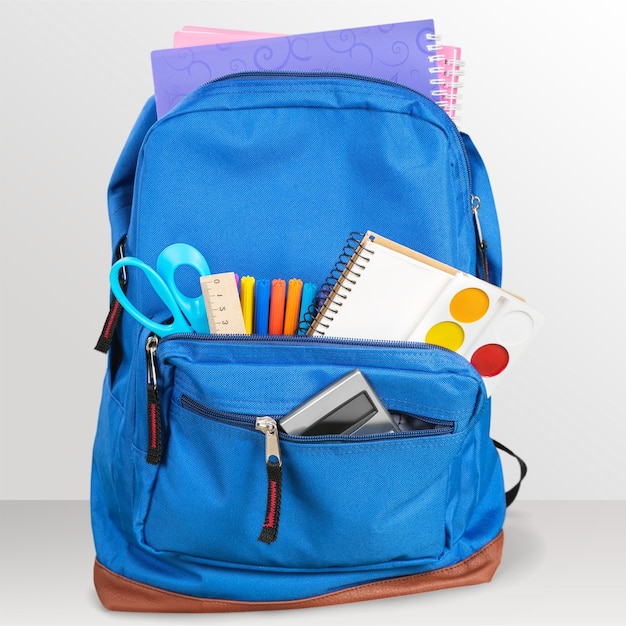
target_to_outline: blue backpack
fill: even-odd
[[[505,493],[497,444],[490,437],[490,403],[482,379],[468,361],[450,350],[419,343],[334,339],[326,337],[178,332],[159,337],[113,300],[98,346],[108,359],[93,455],[91,510],[96,553],[94,586],[105,608],[126,611],[209,612],[310,607],[378,598],[490,581],[500,562],[505,511],[520,485]],[[157,122],[153,98],[144,107],[119,158],[108,190],[113,258],[134,257],[155,268],[160,253],[173,243],[187,243],[201,252],[213,273],[276,277],[298,276],[322,285],[351,232],[371,230],[468,273],[500,284],[501,254],[497,216],[485,167],[469,137],[431,100],[400,85],[348,75],[236,74],[201,86]],[[321,390],[355,369],[361,370],[389,412],[412,422],[411,431],[373,435],[293,436],[270,427]],[[155,290],[133,266],[118,275],[124,294],[144,315],[167,324],[170,313]],[[181,291],[198,291],[198,276],[180,269]],[[269,418],[270,428],[259,429],[259,418]]]

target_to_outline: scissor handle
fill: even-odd
[[[204,300],[202,295],[195,297],[187,296],[176,287],[175,273],[178,268],[185,265],[194,268],[202,276],[210,275],[210,270],[207,262],[203,255],[194,247],[185,243],[174,243],[165,248],[158,256],[156,266],[157,273],[162,277],[172,294],[179,308],[184,314],[193,330],[199,333],[210,333]]]
[[[110,272],[110,283],[113,294],[126,311],[139,322],[160,337],[179,332],[190,332],[191,328],[167,284],[152,268],[136,257],[123,257],[112,265]],[[158,323],[142,314],[127,297],[120,284],[119,272],[127,266],[133,266],[142,270],[157,294],[172,314],[174,320],[168,324]]]

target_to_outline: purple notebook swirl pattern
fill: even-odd
[[[432,68],[436,67],[435,53],[436,45],[433,20],[416,21],[270,38],[153,51],[151,57],[158,118],[162,117],[188,94],[203,84],[229,74],[246,71],[271,71],[332,72],[355,74],[392,81],[409,87],[435,100]]]

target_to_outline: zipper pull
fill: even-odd
[[[479,211],[481,202],[479,196],[471,195],[471,206],[475,227],[479,252],[480,256],[483,273],[483,280],[489,283],[489,272],[487,254],[486,252],[487,248],[487,242],[484,240],[479,217]]]
[[[279,446],[278,427],[277,421],[270,417],[258,417],[255,423],[255,429],[265,433],[265,455],[268,483],[267,501],[265,519],[258,540],[271,545],[277,538],[281,501],[282,483],[282,463]]]
[[[255,429],[265,433],[266,437],[266,443],[265,447],[266,457],[266,463],[274,462],[281,466],[282,462],[280,455],[278,432],[278,426],[276,421],[270,417],[260,417],[256,419],[255,425]]]
[[[97,343],[94,349],[106,354],[109,350],[118,324],[123,310],[119,302],[115,296],[111,295],[110,309],[107,316]],[[125,267],[118,278],[122,290],[126,293],[127,279],[127,275]],[[116,260],[123,259],[126,240],[125,236],[117,248]]]
[[[147,375],[147,408],[148,430],[148,448],[146,460],[149,464],[156,465],[160,463],[162,447],[161,442],[161,414],[157,383],[156,351],[159,341],[157,335],[151,335],[148,339],[146,345]]]

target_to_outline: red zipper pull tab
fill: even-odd
[[[122,306],[114,295],[111,296],[110,308],[97,343],[94,349],[106,354],[109,350],[118,324],[123,310]],[[120,286],[124,292],[126,291],[127,277],[125,267],[119,277]],[[125,237],[118,247],[116,261],[124,257]]]
[[[261,417],[256,419],[255,428],[260,431],[265,433],[265,454],[268,484],[266,512],[263,526],[258,540],[271,545],[277,538],[280,513],[282,485],[282,462],[280,453],[277,422],[269,417]]]
[[[146,459],[149,464],[156,465],[160,463],[162,447],[161,442],[161,414],[157,383],[156,352],[158,344],[158,339],[154,334],[148,338],[146,345],[147,367],[147,408],[148,430],[148,450]]]

